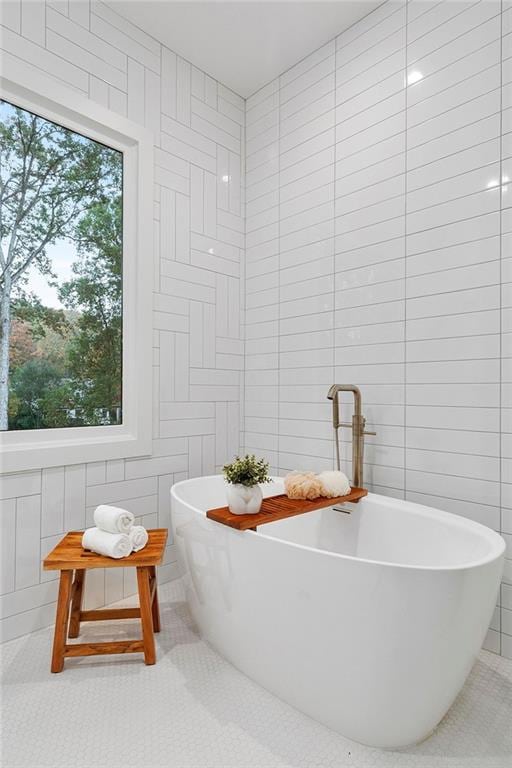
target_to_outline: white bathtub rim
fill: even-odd
[[[299,550],[313,552],[334,558],[385,567],[407,569],[417,571],[434,571],[445,572],[469,570],[484,566],[503,558],[506,548],[506,543],[500,534],[487,526],[467,518],[442,510],[406,500],[369,493],[370,499],[375,498],[386,506],[390,506],[398,501],[407,504],[417,514],[443,521],[447,521],[449,525],[462,528],[470,528],[488,541],[491,546],[491,550],[489,554],[479,559],[455,565],[422,565],[411,563],[399,563],[391,561],[370,559],[331,551],[308,545],[293,542],[286,539],[268,535],[247,529],[242,531],[206,518],[206,512],[194,506],[177,495],[176,490],[183,486],[203,481],[222,478],[222,475],[206,475],[182,480],[172,485],[171,490],[171,497],[215,526],[220,526],[234,535],[256,537],[269,541],[282,543]],[[272,482],[283,480],[278,476],[272,476]]]

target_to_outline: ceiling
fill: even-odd
[[[146,32],[242,96],[247,97],[372,10],[380,4],[381,0],[278,0],[242,0],[227,2],[220,0],[109,0],[109,5]]]

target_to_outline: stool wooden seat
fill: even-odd
[[[149,541],[142,550],[120,559],[105,557],[84,549],[81,544],[83,531],[69,532],[48,555],[43,562],[43,570],[60,570],[60,577],[51,668],[52,673],[63,671],[65,657],[85,656],[102,654],[143,653],[146,665],[156,664],[154,632],[160,632],[160,621],[156,574],[156,568],[162,561],[168,533],[167,529],[148,529]],[[139,608],[101,609],[82,611],[82,602],[86,571],[91,568],[110,568],[115,567],[136,567],[139,598]],[[80,622],[116,619],[128,619],[141,618],[142,639],[96,643],[85,643],[69,644],[66,639],[79,637]]]

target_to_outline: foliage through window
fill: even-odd
[[[122,424],[122,207],[123,153],[115,150],[9,103],[0,100],[0,323],[0,430],[21,430],[81,426]]]

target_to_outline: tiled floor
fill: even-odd
[[[68,660],[63,674],[50,675],[49,666],[52,632],[47,629],[3,645],[3,768],[127,768],[134,765],[143,768],[299,768],[395,768],[509,768],[512,764],[512,662],[483,651],[460,697],[432,737],[414,748],[386,752],[360,746],[321,726],[261,689],[209,648],[196,634],[177,582],[161,587],[163,630],[159,638],[159,660],[156,666],[145,668],[139,656]],[[103,635],[103,624],[85,625],[84,636]],[[114,625],[119,636],[127,634],[130,622]]]

